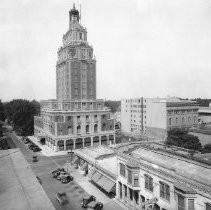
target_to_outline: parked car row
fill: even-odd
[[[34,152],[40,152],[42,149],[37,146],[37,145],[32,142],[31,142],[29,138],[23,136],[21,139],[25,144],[28,144],[28,148]]]
[[[89,209],[99,210],[103,209],[103,203],[99,202],[97,202],[95,196],[87,194],[82,199],[81,207]],[[73,181],[73,177],[68,173],[66,172],[64,168],[59,168],[51,172],[53,178],[54,178],[61,181],[63,183],[68,183],[71,181]],[[56,194],[56,198],[61,205],[68,203],[68,198],[66,192],[59,192]]]
[[[53,179],[54,178],[55,178],[63,183],[70,183],[68,182],[73,181],[73,177],[71,176],[70,175],[70,174],[66,172],[64,168],[59,168],[55,170],[52,172]]]

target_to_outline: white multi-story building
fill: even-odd
[[[159,98],[145,98],[141,98],[129,99],[125,99],[121,100],[121,119],[122,131],[134,134],[140,134],[147,135],[152,137],[165,138],[168,130],[176,128],[182,128],[187,129],[198,123],[198,112],[199,106],[197,102],[193,101],[185,100],[181,100],[177,98],[167,98],[163,99]]]

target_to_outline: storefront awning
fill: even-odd
[[[91,179],[96,183],[97,183],[97,182],[100,178],[102,176],[97,170],[92,177]]]
[[[79,163],[79,159],[76,155],[72,161],[72,164],[78,164]]]
[[[97,184],[101,187],[103,187],[103,185],[109,180],[104,176],[103,176],[98,180]]]
[[[81,170],[87,171],[88,169],[88,163],[86,162],[82,165]]]
[[[88,174],[88,177],[91,179],[94,174],[96,171],[96,170],[92,168],[92,170],[91,168]]]
[[[113,191],[115,191],[115,182],[114,182],[110,180],[109,180],[103,185],[103,189],[109,193]]]
[[[115,192],[116,188],[115,186],[115,182],[111,180],[104,175],[99,172],[96,169],[94,173],[92,176],[89,176],[96,184],[102,188],[107,192],[109,193],[111,192]]]

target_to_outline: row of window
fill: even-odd
[[[194,112],[198,112],[198,109],[189,109],[187,110],[168,110],[168,114],[181,114]]]
[[[189,116],[187,120],[189,124],[190,123],[191,123],[192,118]],[[180,119],[176,117],[175,119],[175,123],[178,124]],[[194,116],[193,121],[195,123],[197,123],[197,118],[198,117]],[[186,120],[185,121],[185,117],[182,117],[182,121],[181,119],[182,124],[184,124]],[[169,123],[167,124],[172,125],[172,120],[174,119],[170,118],[169,119]]]
[[[127,179],[128,183],[134,186],[140,186],[139,183],[139,175],[138,173],[134,173],[130,170],[127,170]],[[163,182],[160,182],[160,197],[161,197],[169,201],[170,201],[170,186]],[[153,182],[153,178],[150,176],[146,174],[144,175],[145,183],[145,189],[150,190],[148,191],[153,192],[153,187],[154,189]],[[120,175],[124,177],[126,177],[126,168],[124,164],[122,163],[119,164],[120,170]]]

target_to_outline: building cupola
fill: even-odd
[[[78,21],[79,23],[80,16],[79,15],[79,11],[75,8],[75,4],[73,4],[73,7],[69,12],[70,23],[72,21]]]

